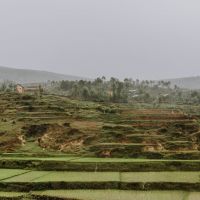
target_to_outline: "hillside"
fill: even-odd
[[[184,157],[185,158],[199,158],[199,152],[200,148],[199,141],[200,136],[199,115],[198,115],[200,107],[189,107],[185,106],[173,108],[168,107],[164,104],[158,108],[154,108],[153,105],[143,105],[141,110],[141,104],[136,104],[132,105],[104,103],[103,104],[92,102],[73,100],[67,98],[54,95],[43,95],[40,99],[34,96],[24,95],[20,95],[13,93],[0,93],[0,109],[1,113],[0,122],[0,152],[46,153],[57,152],[98,157],[149,158],[163,158],[167,159]]]
[[[35,70],[21,69],[10,68],[6,67],[1,67],[0,65],[0,82],[7,80],[12,81],[19,83],[26,83],[41,82],[45,82],[49,80],[53,81],[66,80],[76,80],[85,79],[77,76],[65,75],[51,72]]]
[[[173,86],[176,85],[182,88],[191,89],[200,89],[200,76],[195,76],[197,77],[187,77],[183,78],[169,79],[166,81],[170,81]]]

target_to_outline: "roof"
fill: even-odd
[[[32,91],[39,90],[39,88],[24,88],[26,92],[27,91]]]
[[[39,86],[24,86],[24,88],[29,89],[36,89],[37,88],[38,90]]]
[[[19,86],[25,89],[26,90],[30,90],[30,91],[34,90],[38,90],[39,89],[39,85],[26,85],[18,84],[15,86]]]
[[[24,86],[20,84],[16,84],[16,86],[19,86],[24,88]]]
[[[134,89],[130,89],[129,92],[136,92],[138,90]]]

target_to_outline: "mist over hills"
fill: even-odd
[[[200,89],[200,76],[197,76],[193,77],[187,77],[181,78],[169,79],[166,81],[170,81],[172,86],[176,85],[182,88],[189,89]]]
[[[7,67],[4,67],[0,66],[0,82],[8,80],[8,81],[12,81],[16,83],[38,83],[47,82],[48,80],[52,81],[69,80],[79,80],[83,79],[85,80],[89,80],[89,78],[86,78],[77,76],[61,74],[52,72],[36,70],[24,69],[19,69]],[[180,78],[168,79],[164,81],[170,81],[172,86],[176,85],[182,88],[191,89],[200,89],[200,76],[195,76],[197,77],[190,77]]]
[[[8,80],[11,81],[18,83],[38,83],[47,82],[48,80],[52,81],[67,80],[76,80],[87,79],[85,78],[76,76],[59,74],[60,73],[55,73],[46,71],[34,70],[24,69],[20,69],[4,67],[0,66],[0,82]]]

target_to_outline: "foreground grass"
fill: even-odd
[[[24,196],[25,194],[26,196],[26,193],[20,192],[6,192],[0,191],[0,199],[9,198],[19,198]]]
[[[21,154],[21,155],[17,153],[18,154],[1,154],[0,157],[0,161],[1,159],[6,160],[32,160],[51,161],[60,161],[79,162],[83,162],[88,163],[86,162],[93,163],[105,163],[103,162],[113,163],[117,162],[121,163],[136,162],[196,162],[200,163],[200,160],[192,160],[168,159],[149,159],[131,158],[104,158],[86,157],[82,157],[66,155],[54,156],[51,157],[50,154],[48,157],[42,156],[43,157],[37,156],[38,157],[33,156],[29,156]]]
[[[33,157],[33,155],[26,156],[15,154],[17,155],[4,155],[0,156],[0,168],[9,169],[28,169],[33,170],[56,171],[85,171],[92,172],[96,171],[103,172],[109,171],[110,172],[116,171],[125,172],[141,172],[158,171],[156,172],[165,171],[199,171],[200,167],[200,160],[172,160],[150,159],[140,159],[108,158],[91,158],[72,156],[63,156],[65,155],[48,157],[41,156],[39,157]]]
[[[0,169],[0,181],[1,181],[9,177],[12,177],[23,174],[29,171],[30,170],[22,170],[14,169],[10,170],[4,169]]]
[[[66,199],[87,200],[138,200],[155,200],[159,199],[166,200],[198,200],[200,195],[200,193],[198,192],[194,192],[174,191],[132,191],[112,190],[56,190],[46,190],[48,191],[38,192],[33,192],[33,195],[40,197],[42,198],[40,199],[51,199],[51,197],[56,197]]]
[[[200,192],[196,192],[174,191],[144,191],[114,190],[48,190],[44,191],[34,191],[29,193],[11,192],[0,192],[0,199],[2,200],[13,199],[20,200],[24,199],[29,200],[34,200],[38,199],[45,200],[67,199],[80,200],[134,200],[155,200],[159,199],[166,200],[173,200],[171,199],[180,200],[198,200],[200,195]]]
[[[4,170],[6,169],[0,169],[1,178],[3,182],[28,182],[26,183],[33,182],[84,182],[140,182],[174,182],[195,183],[200,183],[200,172],[66,172],[44,171],[30,171],[10,169]]]

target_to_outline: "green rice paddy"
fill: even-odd
[[[46,190],[48,191],[38,192],[34,192],[32,193],[36,196],[43,197],[44,200],[46,196],[47,197],[56,197],[68,199],[85,200],[198,200],[200,196],[200,192],[194,192],[174,191],[131,191],[111,190],[56,190],[58,191],[52,190]]]
[[[128,158],[105,158],[87,157],[70,156],[66,155],[52,156],[44,157],[46,156],[39,157],[41,156],[34,157],[36,156],[28,156],[21,154],[1,154],[0,157],[1,160],[28,160],[32,161],[36,160],[43,161],[59,161],[76,162],[80,162],[103,163],[113,163],[118,162],[116,163],[121,163],[134,162],[132,163],[139,162],[185,162],[195,162],[200,163],[200,160],[191,160],[165,159],[154,159]]]
[[[6,198],[7,199],[14,199],[15,198],[20,199],[26,195],[26,193],[20,192],[0,192],[0,199],[2,199],[2,200]]]
[[[198,132],[200,127],[199,118],[194,117],[190,110],[191,106],[187,107],[161,105],[158,109],[149,104],[133,105],[118,104],[114,105],[79,101],[74,101],[64,97],[44,95],[40,100],[24,100],[16,94],[3,94],[1,104],[3,110],[0,122],[0,139],[1,143],[0,162],[0,199],[33,200],[55,200],[60,199],[89,200],[200,200],[200,149]],[[104,108],[117,111],[105,113]],[[192,107],[197,114],[197,108]]]
[[[2,182],[59,182],[145,182],[173,182],[196,183],[200,183],[200,172],[75,172],[41,171],[30,171],[10,169],[4,170],[6,169],[0,169],[0,171]]]
[[[28,172],[30,170],[22,170],[14,169],[10,170],[4,169],[0,169],[0,181],[5,179],[9,177],[12,177],[23,174]]]
[[[174,191],[136,191],[138,190],[133,191],[125,190],[127,191],[119,190],[47,190],[43,191],[33,191],[29,193],[13,192],[0,192],[0,199],[3,200],[7,199],[28,200],[32,200],[40,199],[42,200],[61,199],[86,200],[140,200],[198,200],[200,195],[200,192],[196,192]]]

